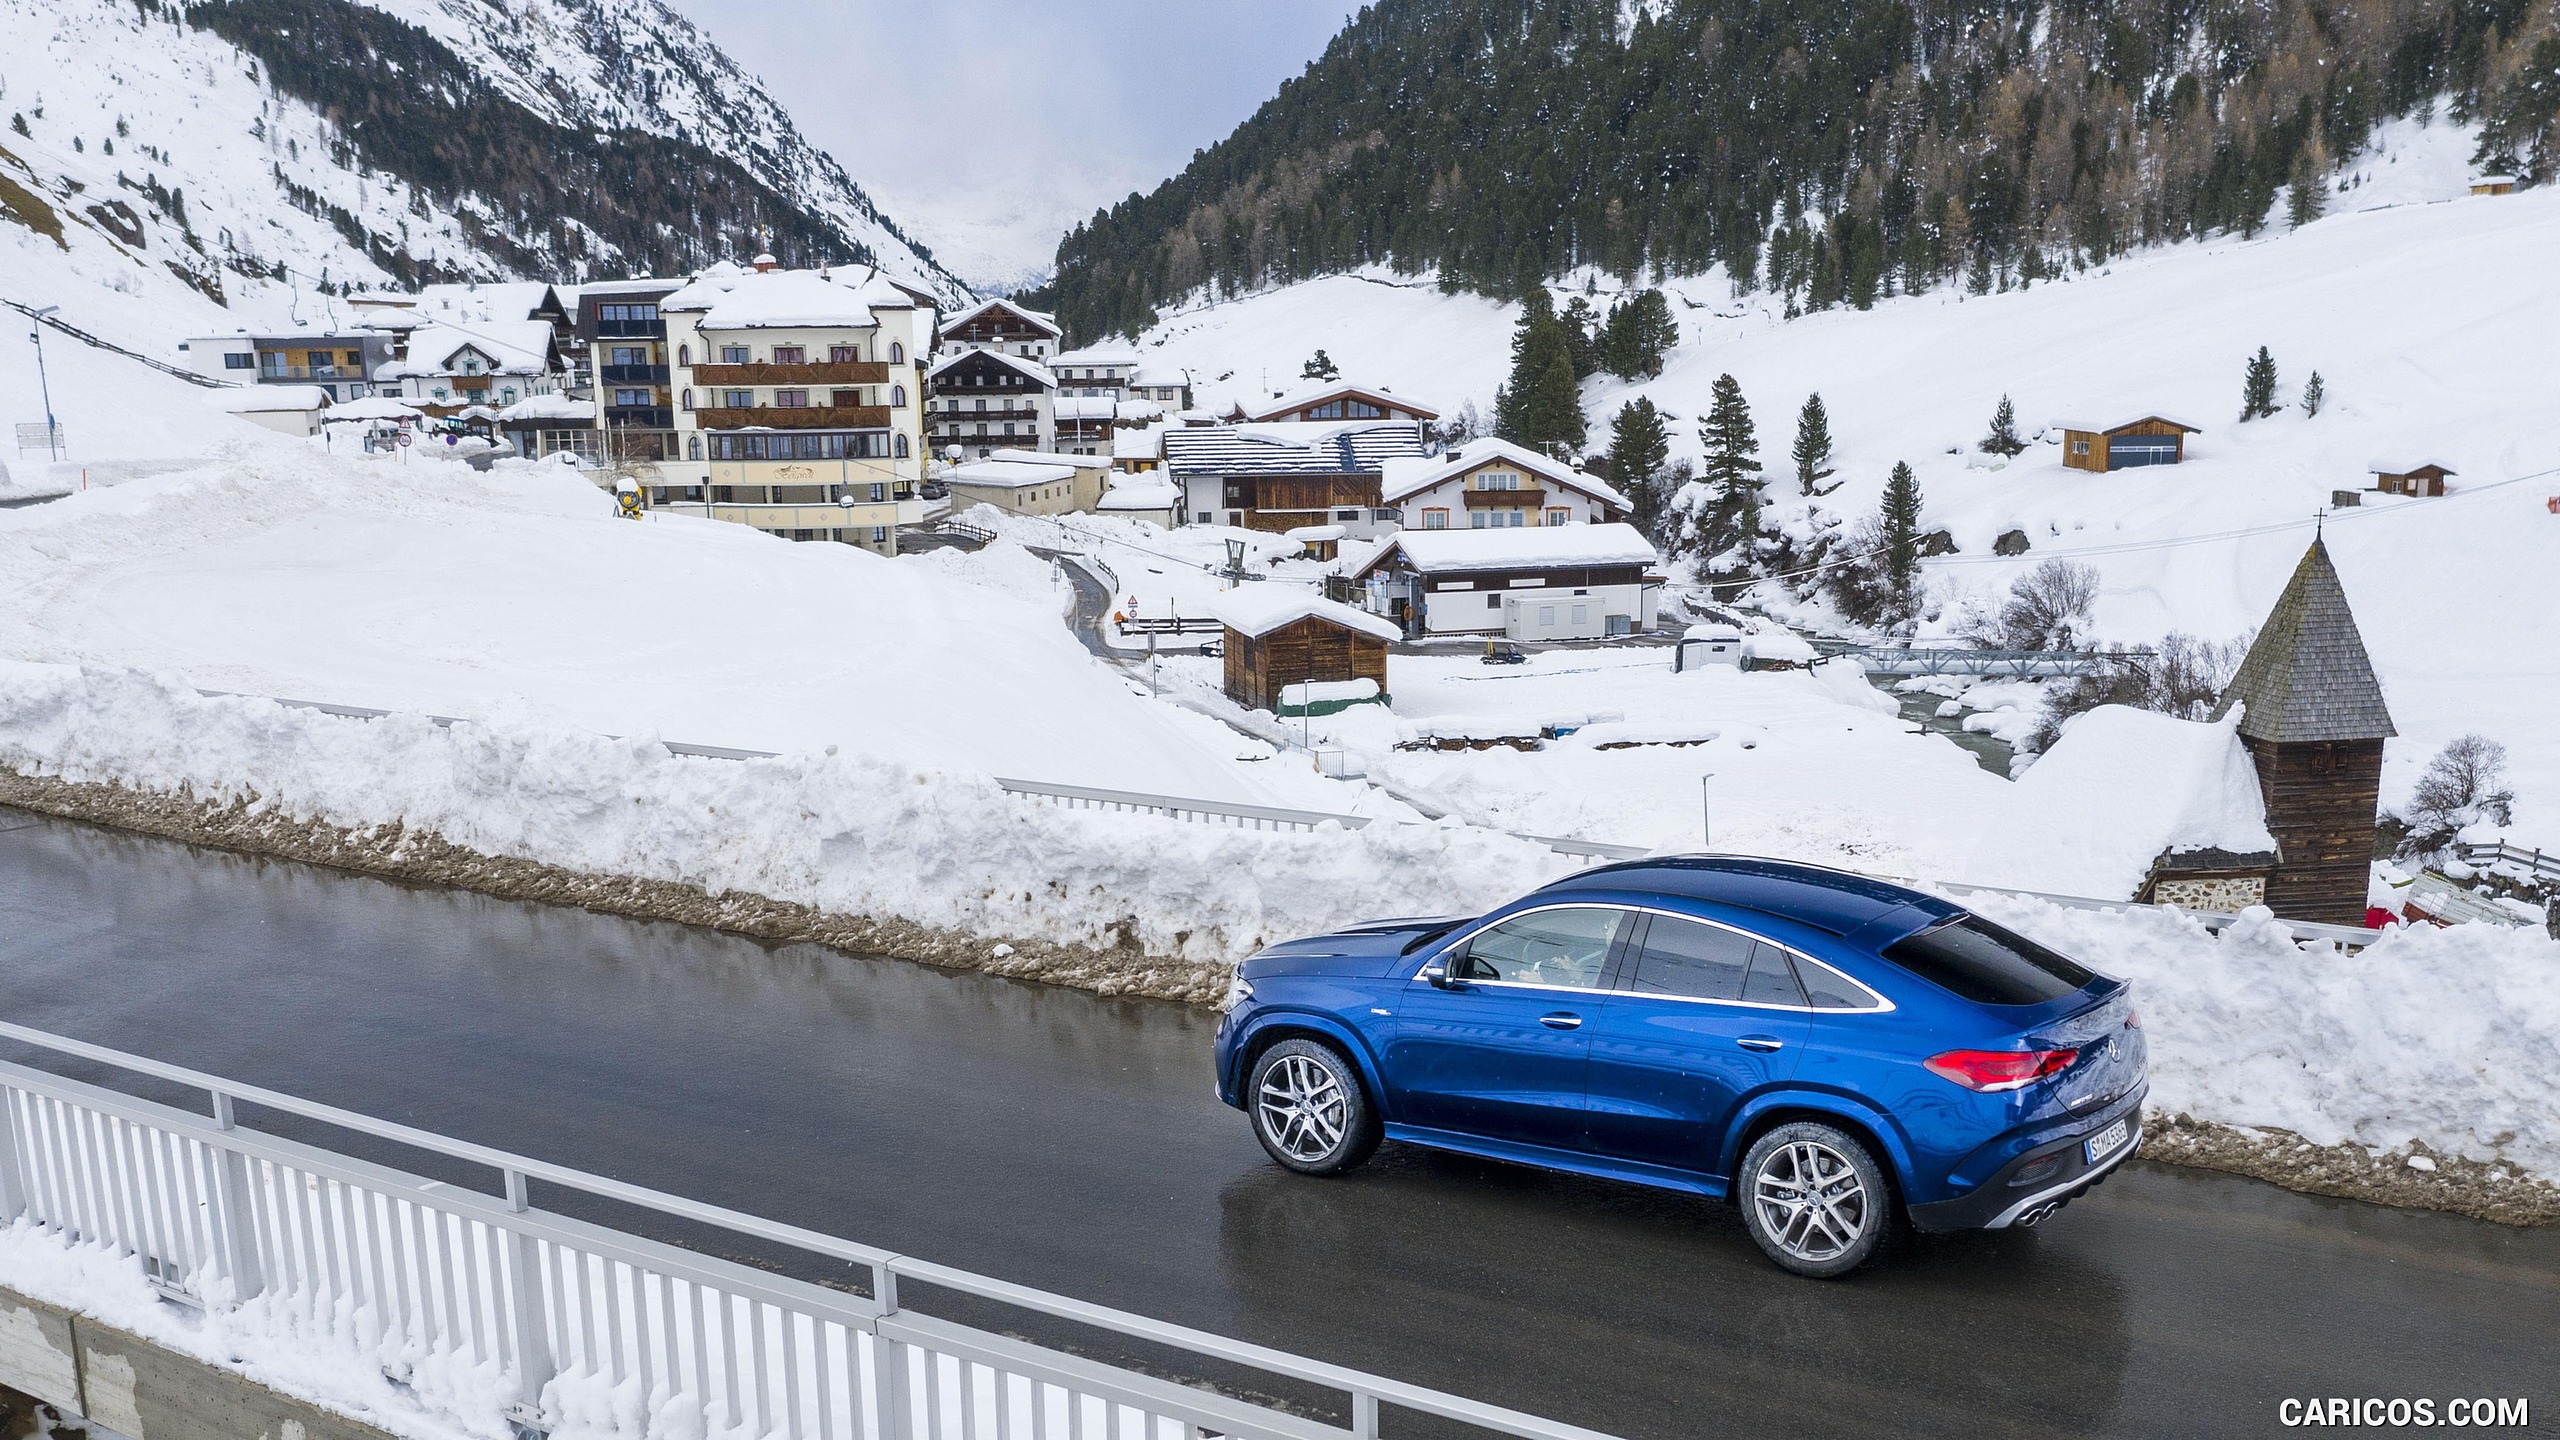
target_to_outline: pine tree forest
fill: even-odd
[[[1960,283],[1981,291],[2032,282],[2142,246],[2263,226],[2287,185],[2323,184],[2382,119],[2428,110],[2484,125],[2481,163],[2542,182],[2560,161],[2560,0],[1649,0],[1379,0],[1247,122],[1156,190],[1100,212],[1061,242],[1051,299],[1075,337],[1143,330],[1166,304],[1204,288],[1229,293],[1374,264],[1505,299],[1587,266],[1625,279],[1723,270],[1738,288],[1766,289],[1810,311]],[[2296,189],[2295,218],[2318,213],[2310,190]]]

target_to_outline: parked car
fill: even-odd
[[[1525,663],[1527,657],[1517,644],[1509,641],[1488,641],[1480,662],[1489,665],[1513,665]]]
[[[1836,1277],[1862,1266],[1901,1222],[1927,1232],[2036,1225],[2104,1178],[2138,1149],[2148,1053],[2128,986],[1939,897],[1847,872],[1747,857],[1682,855],[1584,870],[1479,917],[1387,920],[1272,946],[1241,965],[1214,1047],[1218,1088],[1281,1166],[1317,1177],[1351,1170],[1388,1139],[1730,1199],[1769,1258],[1803,1276]]]
[[[934,479],[929,479],[920,483],[918,491],[920,498],[927,500],[940,500],[948,497],[949,489],[946,482]]]

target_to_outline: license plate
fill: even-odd
[[[2088,1163],[2094,1164],[2123,1145],[2129,1137],[2129,1119],[2120,1119],[2090,1137],[2085,1144],[2085,1156]]]

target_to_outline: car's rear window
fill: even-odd
[[[1966,999],[1989,1005],[2024,1006],[2046,1003],[2074,993],[2096,978],[2093,972],[2062,955],[1977,916],[1970,915],[1897,942],[1883,950],[1885,957],[1907,970]]]

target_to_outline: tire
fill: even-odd
[[[1797,1122],[1778,1126],[1756,1140],[1740,1166],[1732,1193],[1754,1242],[1782,1269],[1811,1278],[1838,1278],[1858,1269],[1875,1255],[1892,1229],[1895,1205],[1885,1172],[1863,1141],[1838,1128],[1815,1122]]]
[[[1379,1145],[1383,1129],[1352,1062],[1331,1044],[1293,1037],[1274,1044],[1257,1058],[1246,1090],[1247,1106],[1256,1137],[1273,1160],[1298,1173],[1316,1176],[1339,1175],[1365,1162]]]

